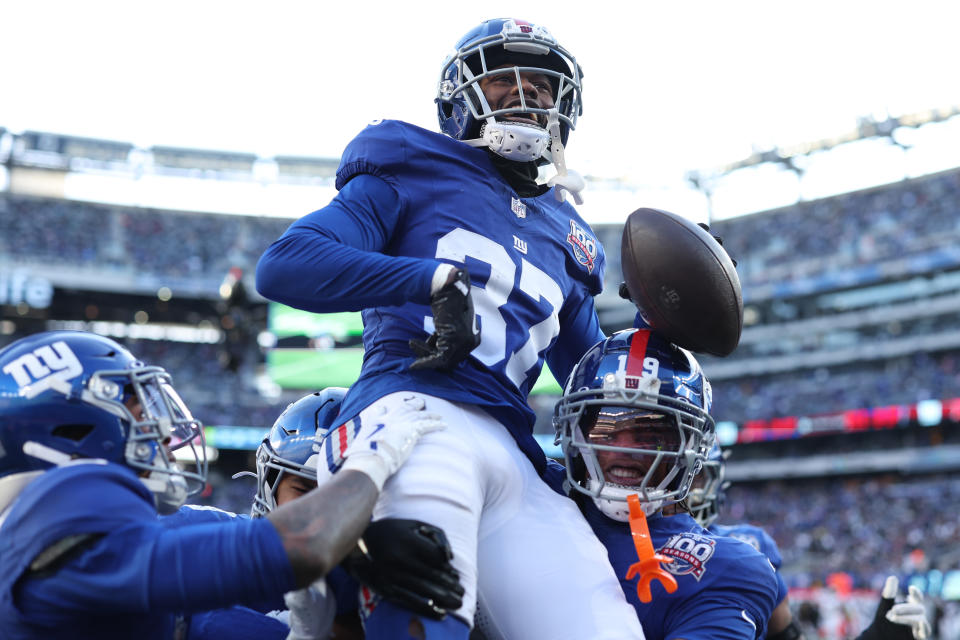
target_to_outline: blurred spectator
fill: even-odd
[[[796,480],[734,485],[728,492],[728,506],[720,522],[748,522],[763,527],[777,541],[783,556],[782,572],[789,586],[802,588],[828,584],[829,575],[840,571],[851,576],[853,588],[879,590],[888,574],[910,575],[936,569],[943,571],[960,568],[960,523],[955,515],[960,512],[960,476],[932,475],[916,478],[885,476]]]

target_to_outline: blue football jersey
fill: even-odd
[[[732,537],[747,543],[765,555],[777,570],[780,570],[782,563],[782,556],[776,543],[766,531],[759,527],[748,524],[724,525],[714,523],[710,528],[710,531],[722,536]]]
[[[153,497],[131,469],[120,465],[89,462],[51,469],[29,483],[5,511],[0,524],[0,637],[7,639],[34,638],[112,638],[167,639],[188,629],[191,613],[261,601],[294,588],[293,572],[276,530],[269,521],[233,518],[223,512],[190,513],[158,517]],[[63,540],[80,540],[57,560],[32,567],[37,559]]]
[[[626,577],[629,567],[638,560],[629,524],[608,518],[597,509],[592,500],[587,499],[582,502],[585,517],[604,546],[627,599],[636,609],[647,640],[682,638],[686,640],[745,639],[765,638],[767,624],[773,610],[782,598],[775,571],[766,558],[748,545],[735,539],[717,536],[702,528],[687,514],[649,516],[647,521],[654,548],[660,554],[673,558],[673,562],[661,565],[676,578],[678,589],[669,594],[657,580],[651,584],[652,602],[642,603],[637,594],[637,578],[628,581]],[[553,489],[563,492],[564,468],[551,460],[545,478]]]
[[[412,390],[482,407],[509,429],[521,448],[541,471],[546,460],[532,436],[534,417],[526,399],[545,362],[562,383],[584,352],[603,337],[592,298],[602,290],[605,255],[592,230],[568,203],[557,201],[553,188],[538,197],[520,198],[494,167],[486,151],[406,123],[388,120],[369,125],[345,149],[337,175],[338,196],[326,207],[297,221],[263,256],[258,267],[258,287],[265,296],[318,312],[363,308],[365,354],[361,375],[345,398],[340,414],[349,419],[378,398],[395,391]],[[481,332],[481,343],[466,361],[451,371],[408,371],[414,359],[409,340],[425,340],[433,330],[429,298],[429,279],[440,262],[466,267],[471,276],[473,301]]]
[[[193,524],[239,520],[249,520],[250,516],[243,514],[237,514],[214,507],[188,504],[180,508],[176,513],[162,517],[165,525],[170,528]],[[360,584],[341,567],[337,566],[328,573],[324,578],[336,601],[338,615],[356,612],[358,607]],[[251,608],[262,613],[284,609],[285,605],[282,592],[264,602],[248,603]],[[196,626],[192,621],[191,630]]]

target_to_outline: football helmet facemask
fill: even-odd
[[[179,508],[189,496],[200,492],[205,486],[207,469],[201,423],[195,419],[174,389],[169,375],[162,367],[145,365],[117,342],[98,335],[70,330],[40,333],[19,340],[0,350],[0,482],[8,479],[13,487],[15,476],[70,464],[79,459],[105,460],[131,467],[154,495],[158,512],[168,514]],[[194,471],[187,471],[172,459],[172,451],[183,448],[191,452]]]
[[[347,389],[336,387],[331,387],[308,395],[289,405],[274,423],[268,435],[259,446],[256,453],[257,473],[257,490],[251,510],[251,517],[264,517],[277,506],[276,496],[280,483],[287,474],[299,476],[316,485],[317,477],[315,443],[333,427]]]
[[[695,479],[686,499],[687,509],[702,528],[708,528],[717,520],[725,498],[725,492],[730,483],[725,480],[725,461],[729,451],[722,451],[718,443],[714,442],[703,465],[701,472]]]
[[[698,363],[689,352],[672,344],[656,333],[645,329],[630,329],[616,333],[589,349],[572,371],[554,414],[557,439],[564,454],[569,484],[574,489],[592,497],[600,510],[610,518],[628,521],[627,495],[638,494],[645,512],[649,514],[682,500],[687,494],[694,476],[698,473],[714,440],[715,424],[708,412],[711,404],[711,388]]]
[[[495,19],[486,21],[463,36],[442,66],[436,100],[441,131],[472,146],[486,147],[505,158],[522,162],[555,163],[559,173],[566,174],[562,156],[569,134],[582,112],[581,89],[582,70],[572,55],[567,52],[545,28],[528,22],[511,19]],[[519,104],[494,110],[488,103],[480,84],[482,80],[499,75],[510,75],[518,87],[522,86],[520,73],[537,73],[547,77],[553,91],[554,108],[546,108],[527,99],[523,91],[519,91]],[[533,116],[537,124],[505,119],[517,115]]]

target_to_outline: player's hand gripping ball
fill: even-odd
[[[729,355],[738,345],[743,325],[743,306],[741,284],[732,259],[709,232],[683,217],[657,209],[641,208],[630,214],[623,229],[621,253],[622,273],[630,296],[645,321],[676,344],[692,351],[721,356]]]

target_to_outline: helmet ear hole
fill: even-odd
[[[75,442],[79,442],[86,438],[94,429],[94,425],[86,424],[65,424],[55,427],[51,432],[52,435],[58,437],[67,439]]]

